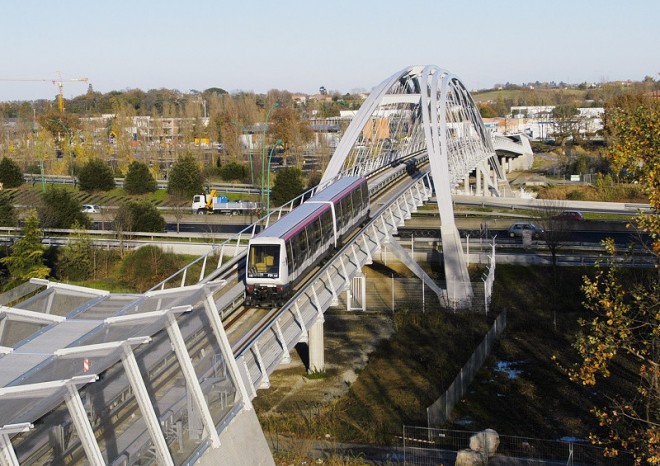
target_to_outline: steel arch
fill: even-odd
[[[428,152],[435,192],[440,213],[443,248],[449,296],[459,304],[467,304],[473,295],[458,232],[454,222],[450,191],[476,169],[490,173],[492,168],[494,177],[486,176],[490,189],[498,194],[500,180],[506,180],[497,160],[490,135],[486,131],[478,110],[468,90],[457,76],[434,65],[407,67],[389,77],[375,87],[351,122],[339,143],[320,183],[326,183],[345,172],[364,173],[374,168],[375,158],[382,164],[421,151]]]

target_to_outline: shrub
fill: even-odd
[[[586,196],[584,192],[582,191],[575,190],[573,191],[569,191],[566,196],[567,199],[572,200],[585,200]]]
[[[247,167],[236,162],[232,162],[221,167],[220,170],[220,175],[223,180],[228,181],[236,181],[234,180],[243,181],[248,177],[249,171]]]
[[[174,273],[182,267],[176,255],[172,253],[165,252],[156,246],[148,245],[140,248],[126,256],[120,267],[121,279],[122,283],[129,286],[134,286],[138,292],[144,292],[161,281]]]

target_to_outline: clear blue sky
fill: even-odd
[[[624,79],[641,80],[647,75],[660,79],[660,0],[556,0],[540,2],[468,0],[325,0],[178,0],[111,0],[8,0],[3,2],[0,17],[0,40],[2,44],[0,78],[24,78],[43,79],[88,77],[96,91],[167,88],[185,91],[219,87],[231,91],[242,90],[262,93],[274,88],[315,94],[321,86],[344,93],[359,89],[368,90],[407,65],[434,64],[459,76],[470,90],[507,82],[560,81],[574,83]],[[49,82],[0,82],[0,101],[53,98],[58,89]],[[64,95],[68,98],[86,92],[87,84],[65,82]]]

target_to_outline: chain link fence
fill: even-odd
[[[490,430],[475,432],[403,426],[403,457],[405,465],[418,466],[439,466],[478,464],[494,466],[505,465],[562,465],[629,466],[633,464],[632,455],[624,454],[613,458],[604,456],[605,450],[592,445],[585,441],[567,440],[548,440],[524,437],[499,435],[494,431]]]
[[[456,403],[460,401],[465,394],[467,389],[488,356],[494,344],[506,327],[507,323],[507,312],[503,311],[497,318],[488,332],[480,344],[475,350],[470,358],[460,370],[459,373],[443,395],[430,406],[427,409],[428,426],[439,426],[448,420],[451,413]]]
[[[352,287],[347,291],[339,293],[337,307],[353,310],[388,311],[395,312],[405,310],[423,312],[437,311],[441,309],[452,310],[447,304],[446,296],[439,297],[419,278],[406,278],[398,277],[393,274],[391,277],[382,278],[360,277],[359,280],[365,280],[364,285],[360,284]],[[469,312],[486,312],[486,301],[485,293],[487,285],[485,281],[476,281],[472,283],[474,296],[472,300],[472,305]],[[446,287],[443,282],[437,282],[442,289]],[[361,291],[361,286],[365,286],[365,293]]]

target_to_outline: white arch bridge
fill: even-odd
[[[360,301],[351,291],[361,269],[389,247],[450,306],[470,306],[472,292],[451,205],[450,193],[474,172],[478,191],[499,196],[507,189],[503,171],[471,97],[457,76],[434,66],[408,67],[385,80],[373,91],[347,129],[317,189],[321,189],[338,176],[357,173],[367,176],[374,201],[371,221],[283,307],[266,312],[242,313],[243,285],[241,277],[246,239],[256,232],[256,224],[225,243],[209,246],[209,252],[144,294],[116,293],[34,279],[0,296],[0,465],[37,464],[228,464],[235,465],[274,464],[251,403],[259,388],[269,387],[269,376],[299,342],[309,343],[311,370],[323,369],[323,311],[338,303],[341,292]],[[447,285],[445,290],[437,287],[397,244],[392,235],[435,192],[441,218],[441,229]],[[308,196],[309,192],[258,222],[262,225],[272,223]],[[508,155],[518,150],[507,146]]]

